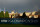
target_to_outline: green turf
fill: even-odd
[[[29,25],[17,24],[0,24],[0,27],[39,27],[40,25]]]

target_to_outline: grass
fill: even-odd
[[[40,25],[29,25],[17,24],[0,24],[0,27],[40,27]]]

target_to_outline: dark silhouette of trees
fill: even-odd
[[[22,18],[28,18],[25,13],[25,11],[22,16]]]
[[[34,18],[34,16],[30,17],[33,18]]]
[[[22,16],[23,18],[26,17],[25,11]]]
[[[22,16],[19,15],[15,18],[28,18],[25,13],[25,11]]]

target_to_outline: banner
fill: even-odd
[[[36,19],[30,18],[32,19],[26,18],[0,18],[0,24],[40,24],[40,18]]]

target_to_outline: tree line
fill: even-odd
[[[5,13],[2,11],[0,13],[0,18],[9,18],[9,14],[7,10]]]

